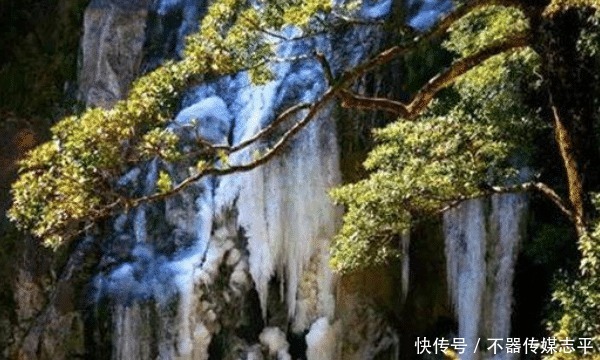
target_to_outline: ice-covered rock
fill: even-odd
[[[192,141],[198,139],[206,141],[213,144],[227,144],[233,116],[222,99],[216,96],[212,96],[204,99],[180,111],[174,121],[173,126],[181,136],[183,141]]]

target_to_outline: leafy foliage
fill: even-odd
[[[10,218],[22,229],[30,231],[50,247],[57,247],[81,231],[81,225],[108,215],[114,209],[127,206],[127,196],[115,185],[118,178],[131,166],[155,156],[167,161],[176,161],[185,156],[177,147],[177,135],[163,128],[177,106],[180,93],[203,75],[224,75],[247,69],[257,82],[267,81],[271,76],[264,59],[273,55],[275,41],[264,33],[265,29],[280,30],[286,21],[296,21],[309,32],[311,28],[310,19],[331,9],[316,0],[288,4],[282,0],[262,1],[263,7],[254,7],[241,0],[222,0],[212,3],[202,22],[200,32],[188,38],[184,61],[168,63],[135,81],[127,99],[119,102],[110,110],[91,109],[78,116],[67,117],[51,128],[52,140],[31,151],[21,164],[20,177],[13,185],[13,206],[9,213]],[[172,186],[169,179],[162,175],[159,188],[163,191]],[[203,168],[212,166],[215,159],[196,159]]]
[[[43,238],[46,245],[56,247],[65,239],[78,232],[77,224],[103,215],[107,204],[114,204],[118,199],[115,193],[111,192],[112,184],[128,165],[144,159],[143,154],[136,152],[135,148],[152,148],[157,140],[152,132],[147,136],[136,135],[165,124],[174,106],[173,99],[185,81],[185,72],[182,65],[170,64],[141,79],[135,84],[128,101],[119,102],[112,110],[92,109],[85,112],[82,116],[65,118],[52,128],[52,140],[31,151],[21,163],[20,178],[13,185],[14,203],[8,215],[23,229],[28,229],[35,235]],[[172,144],[172,135],[163,140]]]
[[[595,11],[590,15],[588,20],[590,26],[583,29],[579,37],[578,42],[578,48],[577,50],[587,56],[593,57],[598,55],[600,52],[600,33],[597,31],[600,27],[600,11]]]
[[[516,35],[523,32],[528,29],[528,22],[523,13],[513,8],[509,8],[498,6],[490,6],[471,12],[457,22],[451,27],[448,41],[445,42],[445,47],[463,57],[471,55],[488,47],[496,44],[508,37]]]
[[[549,13],[557,12],[575,8],[584,8],[588,7],[593,8],[600,9],[600,1],[596,0],[552,0],[549,6],[547,7],[546,12]]]
[[[338,188],[332,192],[333,197],[347,208],[342,230],[335,240],[332,263],[339,271],[348,271],[382,262],[399,255],[395,247],[397,237],[410,229],[411,221],[438,213],[444,208],[457,201],[486,194],[486,186],[507,184],[516,180],[517,170],[513,164],[523,164],[524,159],[518,159],[513,156],[517,147],[523,155],[523,144],[529,143],[539,124],[535,115],[522,101],[522,87],[525,82],[536,84],[531,74],[540,61],[532,51],[525,50],[511,55],[502,55],[491,58],[462,77],[421,116],[415,121],[401,119],[374,134],[378,144],[369,155],[364,165],[371,174],[367,179]],[[445,46],[464,55],[481,49],[493,34],[481,34],[481,28],[470,23],[473,18],[465,18],[453,31]],[[489,12],[509,17],[515,15],[499,8],[485,10],[486,16],[492,17]],[[490,26],[491,32],[500,33],[513,31],[514,27]],[[503,19],[502,24],[510,23],[509,19]]]
[[[551,328],[556,329],[554,334],[558,339],[592,338],[592,342],[597,344],[600,340],[600,308],[600,278],[597,276],[591,276],[588,274],[573,280],[569,277],[563,276],[556,284],[553,300],[559,303],[562,316],[556,321],[550,323]],[[554,360],[563,359],[574,359],[581,358],[581,353],[566,354],[558,353],[549,358]],[[592,351],[592,355],[589,355],[585,358],[593,358],[595,351]]]
[[[577,244],[580,255],[579,271],[572,273],[564,273],[556,283],[553,300],[559,309],[553,314],[555,319],[549,322],[549,329],[559,338],[593,337],[596,346],[600,341],[600,220],[598,216],[600,208],[600,193],[588,193],[593,209],[588,231],[579,237]],[[600,65],[600,1],[557,1],[556,12],[561,8],[572,8],[576,6],[582,6],[584,10],[576,9],[587,18],[587,23],[576,36],[577,42],[576,53],[572,54],[579,59],[592,59],[592,64]],[[598,88],[596,85],[588,100],[593,106],[594,110],[593,118],[596,123],[600,120],[598,109]],[[580,358],[581,354],[557,354],[551,359],[571,359]],[[590,79],[585,79],[593,84],[597,83],[598,77],[597,73],[590,73]],[[597,352],[584,358],[598,358]],[[597,136],[597,134],[589,134],[589,136]]]
[[[581,273],[575,276],[564,273],[556,282],[552,300],[559,306],[558,316],[556,320],[550,321],[549,325],[558,338],[567,338],[592,337],[595,343],[600,342],[600,295],[600,238],[600,222],[597,222],[592,232],[580,238],[578,244],[581,255],[580,268]],[[593,201],[596,208],[600,210],[600,194],[593,194]],[[556,359],[563,358],[555,356]]]

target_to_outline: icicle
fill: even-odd
[[[487,249],[490,253],[488,267],[488,278],[491,283],[488,287],[487,302],[494,305],[485,309],[485,315],[487,316],[485,333],[487,337],[505,339],[510,336],[513,299],[513,280],[518,253],[522,227],[526,206],[526,197],[521,194],[508,194],[506,195],[497,195],[492,198],[491,230],[489,235],[493,237],[493,248]],[[503,359],[514,359],[515,355],[502,351],[492,358],[498,360]]]
[[[327,111],[314,120],[324,124],[310,124],[294,143],[294,148],[302,148],[302,151],[292,151],[255,170],[223,179],[216,193],[216,208],[228,207],[237,196],[238,220],[248,239],[250,273],[255,283],[264,316],[266,316],[269,281],[276,275],[283,286],[289,319],[293,319],[299,310],[303,315],[302,320],[296,323],[296,328],[306,329],[318,316],[333,315],[333,278],[327,266],[327,256],[322,256],[336,230],[339,214],[327,194],[328,189],[339,183],[340,177],[337,143]],[[246,87],[247,79],[237,78],[236,83],[241,89],[234,103],[244,105],[236,109],[236,123],[240,125],[234,129],[234,142],[239,142],[252,136],[267,123],[272,120],[272,110],[279,106],[286,93],[292,91],[306,101],[312,100],[321,89],[322,84],[313,82],[315,78],[320,78],[320,70],[316,64],[306,65],[292,73],[288,64],[274,67],[277,80],[265,86],[250,88]],[[308,299],[306,295],[298,295],[299,282],[305,281],[305,271],[312,258],[318,263],[318,280],[313,277],[312,286],[317,294],[308,302],[298,303],[298,296]],[[255,148],[231,157],[231,164],[251,161]],[[310,306],[310,311],[298,307]]]
[[[336,345],[336,333],[334,328],[330,324],[326,317],[321,317],[312,324],[308,333],[306,336],[307,349],[306,354],[308,360],[333,360],[335,355]]]
[[[510,336],[510,328],[513,298],[512,285],[521,234],[520,230],[527,203],[525,196],[518,194],[494,195],[491,199],[492,211],[487,220],[483,210],[484,200],[471,200],[444,214],[444,230],[446,241],[446,250],[448,285],[450,293],[450,298],[459,322],[459,335],[470,347],[478,343],[478,339],[497,338],[505,339]],[[500,352],[493,359],[513,359],[512,354]],[[462,359],[473,359],[477,357],[472,350],[464,353]]]
[[[288,352],[289,347],[289,343],[287,341],[285,333],[281,329],[273,327],[268,327],[263,330],[259,336],[260,341],[268,350],[269,356],[276,356],[278,360],[292,360]]]
[[[147,243],[147,234],[146,211],[145,206],[141,206],[135,210],[135,214],[133,222],[133,226],[134,230],[135,238],[138,243]]]
[[[213,179],[209,178],[203,180],[204,190],[201,196],[200,195],[196,201],[197,212],[194,218],[195,235],[198,242],[199,252],[203,254],[207,251],[213,225],[213,220],[215,216],[215,207],[213,193],[213,187],[211,183]]]
[[[138,304],[134,304],[130,306],[117,305],[113,310],[113,327],[114,331],[113,336],[113,348],[117,351],[112,354],[112,358],[117,360],[124,359],[150,359],[153,339],[150,330],[146,325],[148,318],[148,309]]]
[[[159,227],[161,234],[148,233],[150,222],[158,217],[148,215],[162,212],[162,208],[143,207],[120,221],[128,226],[114,226],[123,230],[133,223],[133,234],[138,242],[147,244],[139,247],[141,255],[130,260],[106,276],[106,290],[117,304],[151,298],[162,311],[152,325],[156,325],[159,357],[167,359],[207,359],[209,342],[217,328],[213,318],[224,315],[211,313],[209,287],[225,285],[227,289],[217,289],[226,303],[231,294],[243,295],[253,281],[259,298],[262,314],[266,318],[270,282],[275,276],[279,280],[292,330],[298,332],[307,331],[308,358],[316,360],[334,359],[337,330],[328,323],[335,316],[334,275],[328,266],[329,243],[340,223],[340,210],[333,205],[327,192],[341,181],[338,143],[332,109],[326,106],[309,125],[298,134],[282,154],[265,165],[251,171],[214,179],[206,179],[194,185],[187,191],[165,201],[164,212],[165,227]],[[203,85],[187,96],[186,105],[168,128],[180,135],[184,149],[199,138],[219,144],[238,143],[253,136],[271,122],[278,112],[298,102],[312,102],[325,91],[322,69],[315,60],[273,64],[274,80],[263,86],[251,86],[247,74],[242,73]],[[342,40],[349,48],[333,54],[334,44],[327,37],[283,44],[277,53],[283,57],[304,54],[312,47],[327,52],[333,66],[341,69],[358,63],[372,50],[371,35],[379,32],[368,27],[354,30]],[[118,342],[116,359],[140,358],[135,353],[144,340],[139,338],[136,312],[119,310],[118,334],[128,334],[132,340]],[[160,16],[180,10],[184,19],[179,31],[193,27],[191,18],[198,14],[203,2],[188,0],[160,0],[153,5]],[[154,192],[159,164],[154,160],[145,170],[145,176],[132,172],[124,183],[136,182],[142,192]],[[289,359],[284,335],[264,330],[261,340],[281,360]],[[266,140],[246,150],[231,155],[229,164],[248,163],[272,144]],[[391,0],[365,4],[357,14],[378,19],[390,10]],[[237,216],[236,228],[223,235],[217,230],[219,216],[232,208]],[[230,279],[219,283],[222,266],[231,267]],[[408,260],[403,266],[403,291],[408,287]],[[232,239],[247,240],[247,249],[235,249]],[[169,170],[177,177],[186,171],[174,165]],[[150,329],[150,320],[144,319],[138,328]],[[260,358],[259,351],[247,350],[248,357]],[[156,239],[168,229],[174,230],[163,239]],[[286,31],[299,35],[302,31],[290,27]],[[159,241],[172,242],[163,247],[155,246]],[[408,238],[402,245],[408,247]]]
[[[473,348],[478,342],[485,284],[486,277],[485,248],[486,230],[482,200],[470,200],[447,212],[444,216],[444,230],[446,238],[446,252],[448,281],[451,298],[459,323],[459,337],[464,338],[469,347],[461,359],[466,360],[475,359]]]

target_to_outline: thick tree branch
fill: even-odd
[[[528,37],[525,33],[511,38],[504,42],[487,48],[475,54],[458,60],[449,67],[448,69],[434,77],[426,84],[421,88],[408,104],[404,104],[399,102],[383,98],[372,98],[354,94],[349,91],[344,91],[339,94],[342,100],[342,106],[347,107],[386,111],[407,119],[412,119],[419,115],[433,99],[438,92],[451,84],[465,73],[486,60],[496,55],[513,51],[528,45]]]
[[[210,151],[215,151],[222,150],[231,153],[237,152],[246,148],[259,140],[263,139],[274,132],[280,125],[292,116],[302,110],[308,109],[311,105],[310,103],[299,103],[288,108],[278,115],[271,123],[251,137],[235,145],[214,145],[201,139],[198,139],[198,143]],[[333,81],[333,77],[331,68],[324,54],[315,51],[314,56],[322,67],[327,81],[330,86]],[[295,61],[300,60],[297,58],[293,58],[287,61]],[[310,57],[303,57],[303,59],[307,59]]]
[[[323,70],[327,83],[330,87],[333,84],[334,80],[333,71],[332,73],[331,67],[325,56],[322,52],[317,51],[316,53],[315,51],[315,56]]]
[[[482,196],[488,196],[494,194],[516,193],[519,192],[535,191],[539,193],[555,204],[568,219],[574,222],[575,215],[569,204],[565,203],[561,197],[550,187],[546,184],[541,182],[528,182],[509,186],[491,186]]]
[[[444,33],[457,21],[475,9],[490,6],[497,5],[522,8],[523,4],[517,0],[473,0],[462,4],[448,14],[441,18],[439,22],[429,30],[402,44],[391,47],[381,52],[376,56],[364,62],[351,70],[344,73],[338,81],[346,85],[350,85],[355,80],[367,72],[375,68],[407,53],[414,50],[420,43],[434,39]]]
[[[339,94],[342,107],[349,108],[353,108],[371,110],[378,110],[391,113],[399,117],[408,118],[408,110],[406,105],[400,102],[385,98],[361,96],[349,90],[341,90]]]
[[[452,64],[449,69],[431,79],[414,97],[407,107],[409,118],[413,118],[425,108],[431,101],[437,92],[454,82],[457,78],[489,58],[502,53],[513,51],[528,45],[528,36],[525,34],[521,34],[511,38],[504,42],[487,48],[473,55],[461,59]]]
[[[277,116],[277,118],[264,128],[251,137],[235,145],[231,146],[224,146],[212,145],[211,147],[216,150],[224,150],[229,153],[237,152],[246,148],[254,143],[259,140],[263,139],[275,131],[278,127],[282,123],[293,115],[298,113],[299,111],[310,108],[312,104],[306,103],[300,103],[295,105],[288,108]]]
[[[304,103],[298,104],[289,108],[280,114],[271,124],[250,138],[234,146],[224,146],[205,144],[209,149],[220,150],[231,153],[246,149],[251,145],[272,133],[287,119],[303,110],[308,110],[305,116],[285,132],[274,146],[256,159],[239,165],[206,168],[193,175],[186,178],[167,192],[153,194],[134,199],[124,199],[117,201],[102,209],[99,213],[108,214],[118,208],[127,208],[169,197],[185,189],[206,175],[225,175],[251,170],[267,162],[282,151],[284,146],[290,141],[292,137],[307,125],[324,106],[336,97],[340,97],[347,103],[354,101],[355,106],[369,102],[379,106],[378,108],[393,112],[406,117],[413,117],[426,106],[437,92],[459,76],[485,59],[499,53],[525,45],[525,39],[520,37],[485,50],[473,56],[462,59],[456,63],[446,72],[441,74],[430,81],[414,98],[411,102],[407,105],[384,99],[368,99],[352,94],[347,90],[357,78],[378,66],[388,62],[414,49],[421,42],[430,40],[446,32],[449,27],[462,17],[477,8],[494,5],[519,6],[520,2],[516,0],[473,0],[459,6],[449,14],[444,17],[430,30],[403,44],[389,48],[335,79],[332,74],[324,57],[317,55],[317,59],[323,67],[325,75],[330,82],[330,87],[325,92],[320,99],[311,105]]]
[[[566,204],[561,197],[550,187],[546,184],[541,182],[529,182],[521,185],[524,191],[529,191],[534,190],[538,192],[555,204],[568,219],[575,222],[575,214],[567,202]],[[497,191],[497,187],[493,187],[494,190]]]
[[[382,26],[386,23],[384,20],[372,19],[364,19],[352,17],[336,12],[332,12],[331,15],[335,18],[340,20],[344,23],[353,25],[372,26]]]
[[[220,176],[248,171],[264,164],[283,150],[284,146],[288,144],[292,137],[309,124],[310,122],[325,105],[335,98],[336,93],[339,89],[331,87],[321,97],[321,98],[310,106],[305,116],[284,133],[278,141],[263,154],[256,159],[246,163],[218,168],[212,167],[202,170],[195,174],[185,179],[168,191],[149,195],[131,200],[127,202],[127,207],[134,207],[144,203],[150,202],[166,198],[180,192],[205,176],[213,175]]]
[[[550,94],[550,103],[553,115],[555,138],[559,148],[564,167],[566,172],[570,204],[573,209],[573,215],[572,219],[579,237],[584,236],[587,232],[587,228],[585,220],[585,206],[583,182],[580,166],[576,156],[576,146],[574,142],[573,135],[571,130],[560,115],[558,110],[554,103]]]
[[[396,46],[384,51],[377,56],[356,67],[352,72],[346,73],[337,81],[332,90],[339,95],[345,106],[387,111],[406,118],[413,118],[428,104],[437,92],[447,86],[460,76],[486,59],[503,52],[527,45],[527,35],[522,35],[514,37],[503,43],[489,48],[469,57],[461,59],[454,64],[446,71],[431,79],[419,92],[408,105],[385,98],[369,98],[354,94],[346,89],[354,80],[373,68],[389,61],[415,48],[417,44],[440,35],[458,20],[476,8],[493,5],[520,6],[519,2],[515,0],[475,0],[461,6],[446,16],[431,30],[411,40],[408,44]],[[237,145],[223,149],[229,152],[237,152],[273,132],[278,125],[291,115],[302,109],[308,108],[309,104],[299,104],[284,111],[274,122],[251,138]],[[331,86],[335,80],[329,64],[323,54],[316,52],[315,56],[321,65],[327,80]]]
[[[350,96],[347,88],[354,79],[375,66],[393,58],[388,51],[360,65],[351,73],[347,73],[333,83],[317,102],[311,105],[305,104],[299,104],[286,110],[270,125],[251,138],[233,147],[217,147],[213,148],[233,152],[243,149],[274,131],[277,126],[287,118],[300,110],[308,108],[308,112],[304,118],[289,129],[272,148],[255,160],[244,164],[219,168],[213,167],[203,170],[185,179],[169,191],[150,195],[135,199],[128,202],[129,206],[136,206],[142,203],[163,199],[181,191],[206,175],[224,175],[251,170],[265,163],[281,151],[283,147],[292,137],[309,123],[324,104],[336,97],[341,96],[347,107],[354,101],[355,108],[368,102],[370,108],[374,108],[373,103],[380,105],[388,111],[396,111],[405,117],[412,118],[418,114],[431,100],[436,93],[467,71],[491,56],[527,45],[527,37],[523,35],[514,37],[503,43],[488,48],[474,55],[459,60],[455,63],[445,72],[431,79],[417,94],[407,106],[388,100],[378,99],[374,102],[370,99]],[[470,6],[463,6],[442,20],[442,25],[427,33],[427,37],[446,29],[455,21],[474,8],[474,4],[482,6],[495,2],[491,0],[485,1],[474,1]],[[322,64],[326,77],[334,77],[328,70],[329,65],[324,57],[317,55],[317,59]],[[406,110],[402,114],[404,106]],[[417,41],[422,41],[422,37]]]

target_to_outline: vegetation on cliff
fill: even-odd
[[[340,271],[349,271],[396,256],[393,240],[417,222],[468,199],[499,193],[532,191],[556,206],[575,228],[581,255],[580,273],[560,285],[555,295],[564,315],[555,323],[555,330],[562,337],[600,336],[600,231],[595,193],[600,186],[600,154],[597,142],[600,96],[599,62],[600,58],[600,3],[596,0],[519,1],[515,0],[473,0],[460,3],[431,29],[421,34],[404,28],[404,40],[355,67],[334,72],[324,54],[306,54],[303,59],[320,63],[328,87],[315,103],[299,103],[280,113],[274,122],[250,140],[228,146],[200,142],[191,153],[178,148],[176,135],[164,128],[177,107],[179,95],[192,85],[205,79],[247,70],[257,82],[269,81],[270,75],[266,59],[276,60],[275,47],[278,42],[292,40],[279,34],[288,22],[302,28],[305,36],[325,32],[332,22],[354,24],[351,8],[335,8],[322,1],[264,1],[259,9],[239,0],[219,0],[210,7],[198,34],[189,38],[184,60],[167,63],[135,82],[129,96],[109,110],[91,109],[79,116],[65,118],[52,128],[52,140],[36,148],[21,164],[20,177],[13,187],[14,204],[9,216],[21,227],[41,238],[47,246],[58,247],[110,214],[177,193],[203,176],[246,171],[266,163],[327,104],[337,100],[345,108],[386,111],[399,119],[375,134],[380,144],[371,152],[365,166],[370,172],[369,178],[333,191],[334,196],[347,210],[343,228],[333,247],[333,263]],[[427,82],[406,101],[356,93],[353,85],[358,78],[434,39],[448,35],[443,45],[456,57],[441,73]],[[127,169],[155,156],[169,162],[193,159],[197,166],[190,176],[179,183],[161,175],[158,193],[136,198],[119,188],[117,182]],[[282,134],[272,146],[259,151],[251,162],[231,165],[224,159],[275,133]],[[528,176],[522,169],[540,165],[530,161],[541,153],[563,166],[558,180],[536,167],[537,176]],[[300,117],[290,128],[279,129],[292,115]],[[551,149],[540,139],[552,132]]]

